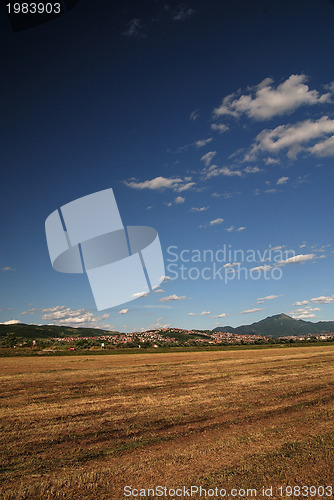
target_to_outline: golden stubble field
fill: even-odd
[[[91,355],[56,357],[20,357],[0,359],[1,393],[0,459],[1,471],[0,498],[5,499],[124,499],[123,487],[152,488],[161,485],[170,488],[195,485],[205,488],[258,488],[258,499],[263,486],[308,485],[333,485],[334,403],[334,346],[312,347],[244,350],[116,355]],[[289,498],[273,493],[272,498]],[[204,498],[194,494],[192,498]],[[306,498],[322,498],[310,495]]]

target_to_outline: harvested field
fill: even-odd
[[[123,487],[148,489],[161,485],[169,489],[195,485],[208,489],[257,489],[257,498],[262,498],[262,488],[273,486],[272,498],[290,498],[284,489],[286,485],[325,486],[334,484],[334,390],[334,346],[282,347],[264,350],[216,351],[104,356],[46,357],[0,358],[1,396],[1,444],[0,448],[1,482],[1,499],[118,499],[125,498]],[[329,498],[328,491],[315,493],[299,498]],[[233,498],[250,498],[241,492]],[[161,498],[173,498],[172,493]],[[197,492],[191,498],[201,498]],[[281,494],[277,488],[283,486]]]

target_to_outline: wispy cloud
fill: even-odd
[[[281,296],[279,295],[270,295],[260,298],[258,298],[257,301],[261,301],[261,302],[269,300],[273,300]]]
[[[201,162],[202,160],[207,168],[211,163],[216,154],[216,151],[211,151],[205,154],[201,157]]]
[[[0,271],[3,272],[15,271],[15,269],[9,266],[4,266],[6,267],[0,268]]]
[[[249,309],[247,310],[241,311],[241,314],[248,314],[260,311],[265,310],[264,308],[251,308],[253,309]]]
[[[193,15],[195,11],[191,8],[184,5],[181,5],[175,13],[174,12],[173,18],[174,20],[179,21],[183,21],[189,18]]]
[[[287,183],[287,182],[289,179],[289,177],[281,177],[277,180],[276,184],[278,185],[282,185],[286,183]]]
[[[216,225],[220,224],[224,222],[224,219],[222,218],[218,218],[216,219],[215,219],[209,222],[211,223],[208,224],[212,225]]]
[[[142,21],[138,18],[134,18],[129,21],[129,22],[126,29],[122,34],[130,38],[144,38],[145,36],[142,32],[143,24],[142,26]]]
[[[310,299],[311,302],[315,303],[319,303],[326,304],[334,302],[334,295],[330,296],[321,296]]]
[[[315,258],[315,254],[311,253],[312,254],[301,254],[288,258],[284,260],[279,261],[278,264],[280,265],[297,264],[312,260],[313,259]]]
[[[204,206],[202,207],[193,207],[191,208],[191,212],[203,212],[207,210],[208,210],[209,207],[208,206]]]
[[[206,139],[202,139],[195,141],[194,146],[195,144],[196,148],[201,148],[205,146],[211,142],[212,142],[213,138],[211,137],[210,137]]]
[[[206,168],[201,172],[204,174],[204,179],[209,179],[218,176],[222,175],[224,176],[231,177],[235,176],[240,177],[242,176],[242,172],[239,170],[233,170],[226,166],[222,167],[218,167],[217,165],[211,165],[210,167]]]
[[[189,118],[190,121],[196,121],[197,119],[200,115],[199,110],[197,109],[195,110],[194,110],[190,113]]]
[[[211,124],[211,129],[220,133],[221,134],[228,131],[229,129],[230,128],[226,125],[221,123],[215,123]]]

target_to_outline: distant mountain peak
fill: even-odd
[[[279,313],[248,325],[243,325],[235,328],[227,327],[218,327],[213,330],[216,331],[228,331],[232,333],[245,334],[256,334],[266,336],[271,336],[275,337],[297,335],[328,333],[334,331],[334,321],[321,321],[314,323],[312,322],[294,318],[284,313]]]

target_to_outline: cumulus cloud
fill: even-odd
[[[327,157],[334,156],[334,135],[329,138],[325,140],[320,142],[309,148],[309,152],[317,156],[323,157]]]
[[[191,177],[179,178],[168,178],[161,176],[159,176],[153,179],[140,182],[136,179],[132,179],[124,182],[124,184],[128,187],[141,190],[143,189],[158,190],[171,189],[175,191],[181,192],[191,188],[196,184],[193,182],[191,182]]]
[[[307,300],[303,300],[305,301],[298,301],[292,305],[296,306],[300,306],[308,304],[310,302]]]
[[[266,129],[258,134],[252,147],[250,153],[246,155],[245,160],[254,160],[257,156],[259,152],[267,152],[277,154],[282,150],[286,150],[289,158],[294,159],[299,152],[306,149],[305,145],[310,142],[329,134],[334,133],[334,121],[327,116],[325,116],[315,121],[309,119],[293,124],[281,125],[273,129]],[[307,149],[308,152],[319,156],[330,156],[333,144],[333,136],[327,141],[321,142],[312,146]]]
[[[256,312],[261,311],[266,309],[263,308],[254,308],[252,309],[241,311],[241,314],[247,314]]]
[[[297,255],[278,262],[279,265],[285,265],[289,264],[302,263],[311,260],[315,258],[315,254],[299,254],[301,255]]]
[[[75,326],[96,327],[99,322],[109,317],[107,313],[100,316],[96,316],[91,312],[82,308],[74,310],[66,306],[57,306],[54,307],[42,309],[43,314],[42,317],[43,320],[53,321],[53,324],[62,325]]]
[[[216,154],[216,151],[211,151],[205,154],[201,157],[201,161],[203,161],[207,168],[210,165],[212,160]]]
[[[179,196],[175,198],[175,201],[174,199],[175,204],[181,204],[185,202],[185,197]]]
[[[185,296],[178,296],[175,294],[159,299],[161,303],[162,302],[177,301],[183,300],[187,297]]]
[[[236,93],[226,96],[219,107],[213,110],[216,118],[226,115],[236,117],[245,114],[250,118],[258,120],[267,120],[277,116],[292,112],[301,106],[306,105],[312,105],[325,103],[330,101],[331,93],[320,94],[317,90],[311,90],[306,83],[307,79],[306,75],[296,75],[292,75],[286,80],[275,88],[274,82],[271,78],[267,78],[258,85],[249,89],[249,93],[245,94]]]
[[[216,218],[218,219],[215,219],[211,221],[210,222],[209,224],[211,225],[215,225],[220,224],[224,222],[224,219],[220,218]]]
[[[218,131],[220,134],[225,132],[229,130],[229,127],[226,125],[221,123],[217,124],[218,123],[214,123],[212,124],[211,125],[211,129],[215,131]]]
[[[119,312],[118,310],[118,314],[127,314],[129,311],[129,309],[127,308],[123,309],[122,308]]]

